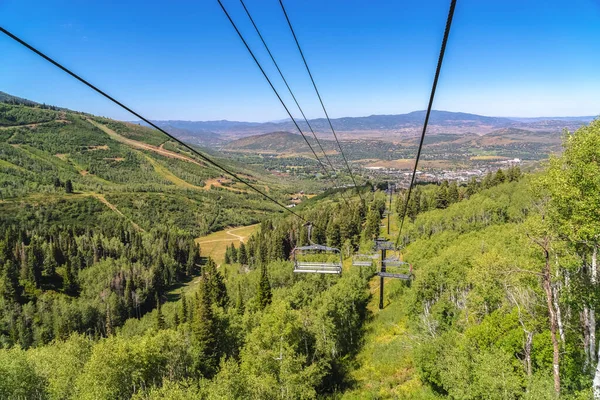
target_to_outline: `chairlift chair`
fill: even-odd
[[[312,224],[308,223],[308,238],[310,245],[306,246],[295,247],[292,251],[292,257],[294,264],[294,273],[342,274],[342,264],[343,260],[341,250],[337,248],[316,244],[312,240]]]
[[[376,239],[375,240],[375,250],[395,250],[396,246],[391,242],[383,238],[378,238]]]
[[[356,254],[353,258],[353,262],[352,264],[353,266],[364,267],[369,267],[373,266],[373,263],[377,256],[375,255],[360,254]]]
[[[383,260],[382,266],[382,270],[376,274],[379,276],[399,279],[406,280],[411,280],[413,277],[413,269],[412,264],[402,261],[397,257],[391,257]],[[399,267],[403,267],[408,265],[408,271],[404,270],[400,271],[389,271],[388,268],[396,269]]]

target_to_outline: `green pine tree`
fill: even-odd
[[[132,293],[133,291],[132,278],[128,279],[126,279],[124,294],[125,308],[126,307],[129,318],[131,318],[133,313],[133,302]]]
[[[244,308],[243,295],[240,282],[238,282],[237,288],[237,292],[235,308],[239,315],[244,313]]]
[[[71,180],[67,180],[65,183],[65,191],[68,195],[69,194],[73,193],[73,187],[72,182]]]
[[[467,198],[469,198],[475,194],[479,189],[479,183],[478,183],[476,178],[472,177],[468,182],[465,194],[466,194]]]
[[[494,180],[494,185],[502,184],[503,183],[506,181],[506,177],[502,169],[498,169],[498,170],[495,175]]]
[[[248,264],[248,261],[245,243],[241,242],[238,252],[238,257],[237,262],[242,265],[244,265]]]
[[[199,293],[198,306],[194,315],[193,325],[192,329],[194,342],[198,354],[197,365],[200,372],[203,376],[209,378],[214,374],[218,361],[216,330],[216,323],[212,308],[210,291],[204,279],[200,285]]]
[[[257,293],[257,302],[262,310],[263,309],[272,302],[272,296],[271,287],[267,272],[266,266],[262,264],[261,269],[261,276],[259,282]]]
[[[234,243],[232,241],[230,248],[230,259],[231,263],[235,263],[237,259],[237,250],[235,247]]]
[[[449,185],[448,192],[448,200],[449,204],[452,204],[458,202],[460,197],[457,183],[454,181]]]
[[[0,279],[0,298],[4,299],[8,302],[16,302],[19,300],[22,289],[19,283],[18,276],[18,271],[17,266],[12,260],[7,260],[4,265],[1,272]]]
[[[490,171],[484,178],[481,183],[481,187],[482,187],[485,189],[491,188],[494,184],[493,180],[494,181],[492,172]]]
[[[368,210],[367,219],[364,230],[364,237],[367,239],[373,239],[379,236],[380,227],[381,223],[379,211],[373,207]]]
[[[225,307],[229,304],[229,299],[226,286],[223,278],[221,274],[216,268],[216,264],[212,258],[208,258],[206,265],[203,268],[203,278],[206,283],[206,290],[208,291],[212,304],[215,304],[221,307]]]
[[[440,209],[444,209],[448,207],[449,203],[449,199],[448,192],[449,185],[447,180],[444,180],[441,185],[437,188],[436,195],[436,208]]]
[[[63,285],[64,291],[67,295],[76,296],[79,289],[77,281],[77,276],[70,260],[68,260],[65,265],[65,277]]]
[[[166,328],[166,325],[164,317],[162,311],[160,299],[158,293],[156,293],[155,296],[156,306],[157,310],[156,319],[156,328],[157,330],[161,330]]]
[[[187,300],[185,295],[182,290],[180,294],[181,300],[181,304],[180,315],[179,320],[180,318],[181,323],[186,323],[188,319],[188,311]]]

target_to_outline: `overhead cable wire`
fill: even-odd
[[[421,135],[410,184],[405,201],[403,213],[399,229],[398,237],[395,244],[398,245],[407,213],[408,205],[413,186],[414,186],[418,164],[420,157],[432,108],[438,82],[442,66],[444,56],[452,22],[456,4],[456,0],[451,0],[450,8],[447,19],[443,38],[434,78],[424,122],[423,129]]]
[[[353,173],[350,167],[337,136],[323,101],[305,57],[294,30],[285,8],[282,0],[279,0],[280,5],[285,16],[287,22],[305,66],[320,103],[337,144],[345,164],[349,172],[357,193],[362,200],[362,196],[358,187]]]
[[[285,77],[268,46],[243,0],[239,0],[244,9],[256,32],[269,55],[281,78],[288,90],[302,116],[318,145],[323,155],[327,161],[332,171],[332,176],[331,180],[334,185],[336,184],[333,177],[337,173],[321,144],[318,138],[305,114],[287,81]],[[347,206],[349,205],[345,196],[340,191],[340,195]],[[301,134],[304,133],[299,129]]]
[[[0,31],[9,37],[68,74],[109,100],[127,111],[157,130],[164,134],[172,140],[198,156],[207,163],[220,170],[264,197],[295,216],[306,222],[307,220],[303,217],[253,185],[249,182],[205,155],[196,150],[167,132],[149,120],[114,98],[69,69],[40,51],[36,48],[0,26]]]
[[[286,79],[268,46],[255,22],[250,13],[243,0],[239,0],[242,5],[256,32],[269,55],[272,61],[283,81],[295,103],[305,122],[309,128],[319,147],[323,155],[324,156],[333,172],[335,173],[335,169],[332,164],[329,158],[323,148],[318,138],[299,103],[296,98]]]
[[[325,172],[325,176],[329,176],[327,170],[298,124],[289,110],[282,98],[253,52],[223,4],[221,0],[217,0],[227,18],[243,43],[247,50],[267,81],[269,85],[282,105],[295,126],[302,136],[313,154],[315,158]]]

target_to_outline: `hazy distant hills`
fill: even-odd
[[[470,148],[488,149],[496,151],[506,147],[515,147],[533,146],[545,154],[557,150],[561,142],[561,133],[556,131],[534,131],[510,127],[495,130],[485,135],[478,135],[473,133],[459,134],[441,134],[425,136],[425,148],[432,150],[437,149],[441,152],[451,152],[455,151],[468,153]],[[294,154],[298,155],[303,154],[309,155],[310,151],[304,139],[298,134],[284,131],[249,136],[229,141],[219,149],[223,151],[286,155]],[[393,143],[384,140],[363,138],[343,141],[343,146],[348,153],[349,159],[376,158],[385,159],[394,156],[399,156],[396,152],[416,147],[419,141],[418,137],[414,136]],[[328,154],[338,154],[338,148],[335,141],[320,138],[320,144]],[[307,140],[320,156],[320,149],[312,136],[308,135]],[[528,152],[536,151],[529,148]]]
[[[511,128],[531,131],[560,132],[565,129],[574,130],[594,119],[594,116],[569,117],[513,118],[484,116],[475,114],[434,110],[431,115],[428,130],[428,135],[445,134],[471,134],[484,135],[497,130]],[[248,136],[284,131],[296,133],[297,131],[291,120],[261,123],[233,121],[178,121],[153,121],[160,126],[170,130],[182,139],[201,144],[220,144]],[[425,117],[425,111],[416,111],[407,114],[389,115],[374,115],[363,117],[348,117],[332,119],[332,125],[344,140],[367,138],[393,141],[419,134]],[[322,138],[333,139],[325,118],[309,120],[312,126]],[[310,133],[305,123],[299,123],[302,129]]]

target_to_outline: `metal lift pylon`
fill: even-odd
[[[408,280],[412,279],[412,266],[408,263],[400,261],[399,259],[387,258],[387,250],[394,250],[395,248],[393,243],[382,238],[375,239],[375,248],[380,251],[380,270],[377,274],[380,278],[380,291],[379,310],[383,309],[384,303],[384,278],[392,278],[404,280]],[[387,267],[401,266],[402,265],[409,265],[409,274],[400,274],[387,272]]]

